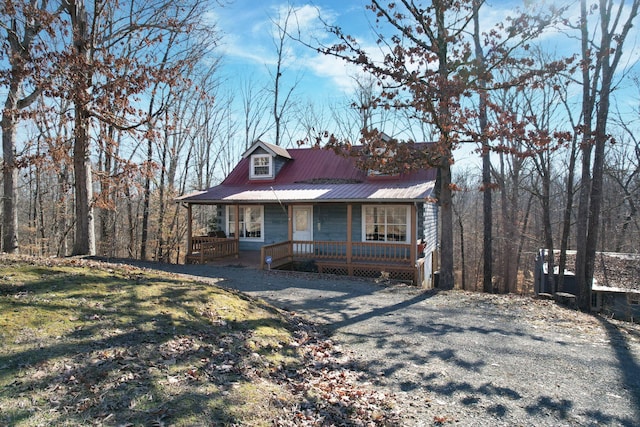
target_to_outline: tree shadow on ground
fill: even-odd
[[[639,361],[635,359],[634,355],[629,349],[629,344],[626,337],[621,331],[619,327],[602,316],[598,315],[597,318],[605,329],[608,335],[611,345],[616,357],[621,379],[625,389],[629,390],[634,407],[636,420],[640,420],[640,365]]]
[[[521,416],[549,420],[550,416],[560,423],[573,422],[577,411],[582,422],[599,424],[636,425],[633,420],[640,419],[640,388],[638,384],[640,368],[625,344],[625,338],[617,327],[602,319],[603,324],[607,329],[617,357],[625,388],[629,389],[635,402],[635,413],[633,417],[607,413],[605,405],[602,410],[579,408],[573,399],[542,394],[532,396],[527,390],[526,380],[516,387],[504,385],[500,380],[490,381],[481,379],[491,361],[473,357],[473,353],[463,352],[461,347],[444,345],[448,336],[459,334],[476,336],[478,341],[483,342],[490,338],[507,343],[513,340],[526,340],[534,344],[530,350],[537,353],[519,355],[524,364],[531,355],[533,360],[545,360],[544,349],[546,344],[567,347],[567,343],[529,328],[516,328],[510,324],[509,317],[499,313],[503,323],[498,326],[487,324],[461,324],[455,321],[470,308],[460,304],[453,309],[419,305],[438,294],[434,292],[419,292],[415,294],[386,300],[380,290],[385,288],[371,283],[365,285],[343,286],[347,279],[335,280],[309,275],[307,279],[294,276],[258,273],[248,270],[243,284],[233,280],[223,281],[224,285],[247,292],[254,292],[277,306],[302,311],[325,323],[332,332],[339,333],[351,343],[374,342],[375,359],[364,359],[360,367],[368,372],[373,383],[397,386],[400,390],[413,394],[426,391],[437,397],[456,399],[465,406],[475,406],[492,417],[508,419],[513,411],[519,411]],[[414,375],[400,374],[412,365],[427,366],[433,360],[444,362],[446,367],[481,377],[473,381],[458,377],[449,379],[433,372],[424,371]],[[297,288],[318,291],[302,295],[307,299],[297,300],[289,294]],[[207,277],[225,277],[224,269],[211,268]],[[409,310],[422,310],[430,315],[424,318],[407,316]],[[440,346],[424,350],[424,343],[434,339]],[[374,303],[368,307],[359,297],[374,296]],[[471,341],[463,347],[474,345]],[[371,327],[360,327],[367,324]]]
[[[31,310],[44,313],[42,321],[46,323],[48,313],[70,324],[59,336],[48,336],[41,330],[34,330],[34,339],[19,337],[20,345],[0,352],[0,425],[14,425],[18,423],[41,424],[159,425],[164,424],[198,425],[205,421],[213,425],[238,425],[257,417],[264,421],[280,411],[288,402],[308,409],[331,407],[314,395],[291,397],[292,390],[276,384],[302,385],[304,377],[295,372],[301,359],[296,356],[300,344],[290,344],[296,336],[314,333],[312,327],[282,314],[274,308],[240,293],[213,289],[209,286],[160,277],[96,278],[61,273],[54,276],[26,282],[16,286],[2,284],[0,295],[13,311],[24,312]],[[225,295],[227,305],[246,303],[248,312],[222,319],[225,308],[207,303],[209,296],[218,292]],[[269,339],[272,332],[286,337]],[[63,289],[70,299],[62,302]],[[255,331],[267,331],[265,339]]]

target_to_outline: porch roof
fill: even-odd
[[[372,181],[374,182],[338,184],[333,183],[313,184],[294,183],[290,184],[274,184],[266,183],[262,185],[243,186],[222,184],[204,191],[195,192],[181,197],[177,200],[189,203],[198,204],[225,203],[255,203],[328,202],[405,202],[416,201],[421,202],[431,196],[435,185],[435,181],[420,182]]]

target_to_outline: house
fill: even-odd
[[[187,262],[203,262],[222,256],[237,255],[243,251],[261,251],[262,266],[273,268],[298,261],[311,262],[320,273],[346,274],[377,278],[384,272],[392,278],[417,282],[429,282],[433,268],[431,260],[437,244],[437,205],[428,201],[435,187],[436,172],[433,168],[406,174],[389,175],[358,169],[354,156],[343,156],[331,150],[312,148],[287,149],[257,140],[243,155],[241,160],[220,185],[180,197],[178,201],[185,205],[188,211],[188,225]],[[192,216],[196,205],[216,205],[218,236],[192,236]]]
[[[594,280],[592,286],[592,297],[591,310],[614,318],[632,321],[640,322],[640,255],[609,252],[597,252],[594,268]],[[548,275],[548,267],[545,260],[548,250],[540,250],[536,260],[537,264],[534,285],[536,295],[552,294],[552,290]],[[574,273],[565,269],[563,290],[558,294],[576,295],[579,291]],[[567,251],[567,267],[573,267],[575,263],[576,251]],[[558,267],[554,266],[554,272],[555,284],[558,279]],[[554,251],[554,260],[558,263],[559,251]]]

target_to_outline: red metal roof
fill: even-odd
[[[422,200],[431,195],[436,179],[436,170],[432,168],[395,176],[371,176],[356,167],[355,158],[342,156],[332,150],[311,148],[287,149],[291,158],[281,169],[274,180],[249,180],[250,157],[243,158],[222,183],[215,187],[181,197],[182,201],[196,203],[219,202],[231,202],[324,201],[339,201],[376,200],[393,201]]]

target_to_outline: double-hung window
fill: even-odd
[[[239,218],[236,218],[235,206],[227,206],[227,235],[230,237],[235,237],[236,227],[236,221],[239,221],[239,239],[249,241],[264,241],[264,213],[263,206],[239,206]]]
[[[254,179],[269,178],[273,177],[272,165],[273,165],[271,156],[267,154],[253,154],[251,158],[250,178]]]
[[[409,206],[377,206],[365,205],[362,210],[363,216],[363,241],[398,242],[405,243],[409,242],[410,225]]]

